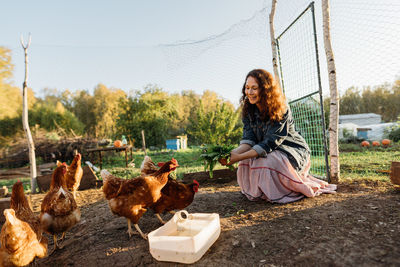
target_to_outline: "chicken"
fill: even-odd
[[[166,163],[157,171],[150,175],[142,176],[133,179],[123,180],[112,175],[107,170],[102,170],[101,175],[103,179],[103,192],[106,198],[109,202],[109,206],[112,212],[118,216],[122,216],[127,218],[129,238],[133,233],[131,227],[131,223],[133,223],[136,229],[143,238],[147,240],[147,236],[142,232],[137,223],[148,207],[152,206],[161,196],[161,189],[164,187],[168,180],[168,175],[178,167],[178,162],[174,159],[172,159]]]
[[[174,210],[179,209],[177,210],[183,209],[190,205],[193,201],[194,195],[198,190],[200,184],[195,180],[192,181],[194,182],[188,185],[177,181],[173,178],[169,177],[166,185],[162,188],[161,192],[161,196],[159,200],[150,207],[155,213],[156,217],[160,220],[161,223],[165,223],[161,217],[160,214],[164,212],[171,212]],[[145,173],[150,174],[158,169],[150,157],[146,156],[142,163],[141,167],[141,171],[142,175]],[[159,162],[157,165],[161,167],[164,163]]]
[[[42,258],[46,256],[47,252],[47,240],[43,239],[39,241],[35,232],[29,223],[23,221],[17,218],[16,212],[12,209],[5,209],[4,214],[6,221],[1,229],[0,238],[1,243],[0,254],[0,266],[24,266],[30,263],[37,257]]]
[[[81,166],[81,160],[82,158],[80,153],[77,153],[74,157],[74,158],[70,165],[66,165],[67,167],[67,171],[65,175],[67,189],[73,192],[73,195],[75,199],[76,197],[76,191],[78,190],[83,174],[83,170]],[[60,166],[65,163],[62,163],[58,161],[57,161],[57,166]]]
[[[52,177],[49,191],[44,198],[41,207],[40,221],[41,223],[42,229],[52,235],[54,239],[54,248],[51,254],[58,248],[62,248],[57,245],[57,234],[62,232],[61,242],[64,238],[67,231],[80,221],[81,214],[73,196],[67,189],[65,178],[66,169],[67,169],[66,165],[61,165],[54,170]]]
[[[40,221],[38,216],[34,214],[28,201],[25,195],[23,186],[22,182],[18,181],[13,185],[10,204],[10,208],[14,210],[17,218],[29,224],[37,235],[38,239],[42,239],[42,230],[40,225]]]
[[[141,174],[142,176],[154,173],[155,172],[159,169],[160,166],[157,167],[154,163],[149,156],[145,156],[144,160],[143,160],[140,168]],[[164,163],[160,164],[162,166],[163,164]]]

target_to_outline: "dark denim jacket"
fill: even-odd
[[[310,155],[310,150],[305,140],[295,129],[295,127],[291,112],[289,108],[281,121],[277,122],[269,121],[265,122],[261,120],[260,114],[257,108],[255,109],[254,118],[249,113],[243,120],[243,137],[239,144],[249,144],[258,153],[259,157],[267,157],[267,154],[275,150],[283,151],[287,155],[290,162],[297,171],[302,171],[304,168]]]

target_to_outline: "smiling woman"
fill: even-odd
[[[313,177],[309,174],[310,164],[310,150],[305,140],[296,130],[290,109],[280,88],[270,73],[262,69],[256,69],[249,72],[242,90],[241,105],[242,103],[243,136],[239,147],[231,151],[231,155],[229,165],[239,161],[237,177],[242,193],[250,200],[264,199],[271,202],[284,203],[296,201],[306,196],[313,197],[323,193],[334,193],[337,185],[331,185]]]

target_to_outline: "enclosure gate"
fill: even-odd
[[[314,1],[276,38],[280,70],[280,75],[282,88],[287,98],[293,114],[293,118],[297,129],[306,140],[311,150],[311,167],[310,172],[315,176],[330,181],[327,145],[324,116],[321,81],[318,54],[314,6]]]

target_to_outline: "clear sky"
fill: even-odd
[[[3,0],[0,21],[0,45],[12,49],[15,68],[13,81],[16,86],[22,85],[24,72],[23,52],[19,39],[22,33],[27,40],[28,33],[32,33],[32,43],[29,50],[30,72],[28,83],[38,96],[43,88],[56,88],[60,90],[91,90],[99,83],[128,91],[141,89],[148,84],[155,84],[171,93],[191,89],[200,94],[207,89],[217,92],[221,96],[237,105],[245,75],[253,68],[263,68],[272,71],[268,20],[270,0],[148,0],[144,1],[124,0],[107,1],[103,0],[37,1],[19,1]],[[333,45],[337,64],[338,84],[341,91],[352,85],[358,86],[379,84],[386,81],[391,83],[400,72],[400,31],[400,3],[395,0],[383,0],[378,3],[372,0],[331,1]],[[276,19],[276,34],[280,33],[311,2],[306,0],[278,0]],[[320,10],[320,1],[316,1],[317,26],[324,93],[328,88],[326,78]]]
[[[101,0],[91,1],[2,1],[3,12],[0,18],[0,45],[13,49],[14,83],[18,86],[22,84],[24,72],[23,53],[19,38],[22,33],[26,41],[29,31],[32,35],[32,43],[29,50],[30,68],[29,86],[37,93],[44,87],[70,90],[85,89],[91,90],[99,83],[103,83],[107,86],[120,88],[125,90],[140,89],[150,83],[156,84],[168,91],[177,92],[186,89],[193,89],[200,93],[203,89],[218,90],[210,87],[201,89],[201,84],[185,85],[179,89],[179,82],[173,82],[160,65],[166,65],[165,56],[161,44],[170,44],[185,40],[198,40],[222,33],[241,20],[249,18],[263,6],[263,1],[255,0],[246,1],[238,0],[207,0],[197,1],[191,0],[107,1]],[[229,92],[220,91],[219,95],[234,101]],[[241,84],[230,84],[235,91],[240,90]],[[186,78],[175,74],[174,79],[183,80]]]

